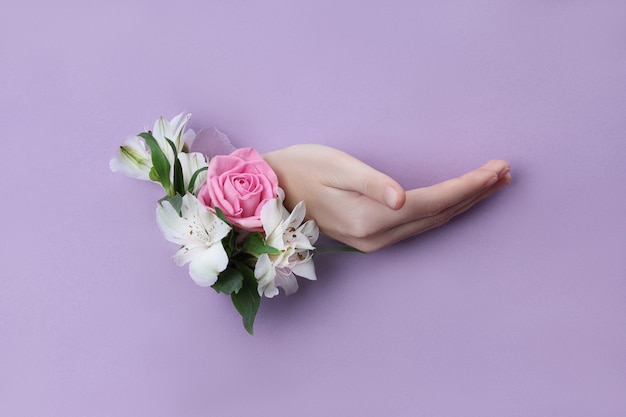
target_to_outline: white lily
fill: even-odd
[[[143,180],[150,180],[149,173],[152,167],[152,162],[150,154],[143,140],[136,136],[127,139],[120,148],[117,154],[111,159],[109,164],[112,172],[120,172],[131,177]]]
[[[259,256],[254,271],[258,284],[258,293],[270,298],[278,294],[278,287],[284,288],[286,294],[290,294],[298,290],[296,275],[312,280],[316,279],[315,271],[311,251],[315,249],[313,245],[319,236],[319,230],[313,219],[302,224],[306,211],[304,202],[299,202],[290,214],[283,206],[284,192],[279,187],[278,191],[279,197],[265,204],[261,212],[261,218],[266,236],[266,244],[280,250],[279,255],[263,254]]]
[[[191,194],[186,194],[182,199],[181,211],[180,215],[168,201],[164,201],[157,206],[157,222],[166,239],[181,246],[173,258],[179,266],[189,263],[189,273],[192,279],[200,286],[210,286],[216,282],[218,274],[227,268],[229,260],[221,241],[230,232],[230,227],[198,201],[196,197]]]

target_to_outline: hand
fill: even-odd
[[[396,181],[344,152],[321,145],[296,145],[262,155],[278,175],[280,185],[286,192],[285,206],[290,210],[301,200],[305,201],[308,217],[316,220],[321,232],[334,239],[366,252],[374,251],[444,224],[455,216],[465,211],[511,182],[508,163],[500,160],[492,160],[483,166],[460,177],[427,187],[405,191]]]

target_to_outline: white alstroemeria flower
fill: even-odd
[[[152,163],[151,156],[144,141],[138,137],[134,136],[127,139],[120,148],[118,153],[110,160],[110,169],[114,172],[120,172],[128,176],[143,180],[150,180],[149,173],[152,167]]]
[[[174,155],[171,146],[167,141],[167,138],[174,143],[176,150],[176,155],[184,151],[187,152],[195,140],[196,134],[192,129],[185,130],[186,125],[192,114],[188,114],[183,117],[183,113],[180,113],[171,120],[168,121],[161,117],[155,122],[152,132],[153,136],[158,143],[160,147],[167,157],[171,165],[173,165]]]
[[[299,289],[295,275],[312,280],[316,279],[315,271],[311,251],[315,249],[313,245],[318,238],[319,230],[314,221],[310,220],[302,224],[306,211],[304,202],[299,202],[290,214],[283,206],[284,192],[279,188],[279,197],[267,203],[262,209],[261,218],[266,236],[266,243],[282,252],[278,255],[262,254],[258,259],[254,271],[258,284],[258,293],[270,298],[278,294],[278,287],[284,288],[286,294],[290,294]]]
[[[168,160],[172,168],[174,166],[175,158],[185,151],[186,153],[195,139],[196,135],[192,129],[185,130],[186,125],[192,114],[187,114],[183,119],[183,112],[168,121],[161,117],[155,122],[152,134],[156,141]],[[121,172],[132,177],[144,180],[150,180],[149,173],[153,165],[151,155],[149,149],[142,138],[138,136],[128,138],[121,147],[117,155],[110,160],[110,167],[113,172]],[[174,143],[176,150],[176,154],[167,140],[168,139]],[[170,170],[170,181],[173,181],[173,170]]]
[[[193,152],[191,153],[179,153],[178,158],[181,164],[185,190],[189,189],[189,184],[194,174],[200,169],[209,167],[204,154],[197,152]],[[189,191],[196,195],[206,180],[207,175],[207,171],[206,169],[198,174],[194,182],[193,190]]]
[[[157,206],[157,222],[166,239],[181,246],[173,258],[179,266],[189,263],[189,273],[192,279],[200,286],[210,286],[216,282],[218,274],[227,268],[229,260],[221,241],[230,232],[230,227],[202,204],[191,194],[186,194],[182,199],[181,214],[166,200]]]
[[[188,114],[183,117],[183,112],[168,121],[161,116],[155,123],[152,131],[152,135],[167,158],[171,168],[175,163],[175,159],[188,150],[194,141],[196,136],[195,132],[191,129],[185,130],[186,125],[192,114]],[[174,170],[170,169],[170,181],[174,181]],[[168,140],[175,144],[176,153],[168,142]]]

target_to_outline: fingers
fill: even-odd
[[[407,193],[407,204],[403,209],[405,217],[405,222],[409,220],[416,220],[420,218],[433,216],[478,195],[484,190],[494,185],[497,181],[508,173],[510,168],[507,162],[500,160],[492,160],[478,169],[468,172],[460,177],[448,180],[428,187],[412,190]]]
[[[496,192],[505,187],[511,182],[512,178],[510,173],[506,173],[503,177],[499,178],[496,183],[469,199],[462,201],[451,207],[441,212],[437,213],[432,216],[428,217],[390,229],[385,238],[390,244],[414,235],[419,234],[440,226],[446,223],[453,218],[468,210],[481,201],[487,198]]]
[[[386,207],[370,208],[372,218],[385,219],[377,224],[380,228],[376,232],[382,232],[404,224],[418,221],[436,216],[457,205],[469,201],[494,185],[509,172],[509,165],[504,161],[494,160],[473,171],[467,173],[460,177],[452,179],[427,187],[411,190],[406,193],[406,203],[401,209],[394,211],[386,210]]]
[[[404,206],[406,199],[406,195],[404,189],[393,179],[387,175],[380,172],[366,164],[346,154],[343,162],[337,165],[337,170],[335,180],[335,184],[328,184],[334,187],[349,191],[356,191],[382,204],[391,209],[396,210]]]
[[[481,201],[508,185],[512,179],[507,167],[499,172],[504,174],[500,175],[495,183],[483,189],[474,195],[470,195],[465,199],[458,202],[440,211],[428,216],[420,216],[416,213],[412,219],[407,217],[402,222],[399,218],[395,219],[396,223],[385,228],[380,228],[377,233],[373,233],[366,238],[352,239],[348,244],[366,252],[375,251],[410,237],[427,231],[442,225],[454,217],[468,210]],[[387,215],[399,214],[399,211],[393,211],[387,210]]]

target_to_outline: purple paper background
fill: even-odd
[[[622,416],[626,414],[626,11],[623,1],[434,1],[430,2],[288,1],[113,1],[6,2],[0,14],[0,112],[2,119],[2,247],[0,251],[0,416]],[[262,152],[297,143],[322,143],[342,149],[397,178],[406,188],[425,186],[460,174],[496,157],[510,160],[515,181],[511,186],[447,226],[370,255],[324,255],[317,259],[318,283],[303,282],[298,294],[263,301],[253,337],[246,335],[229,300],[197,285],[169,259],[176,247],[163,239],[154,220],[155,201],[161,196],[158,188],[109,172],[108,161],[124,138],[148,126],[160,115],[170,117],[184,110],[193,113],[191,128],[218,126],[237,146],[255,146]]]

